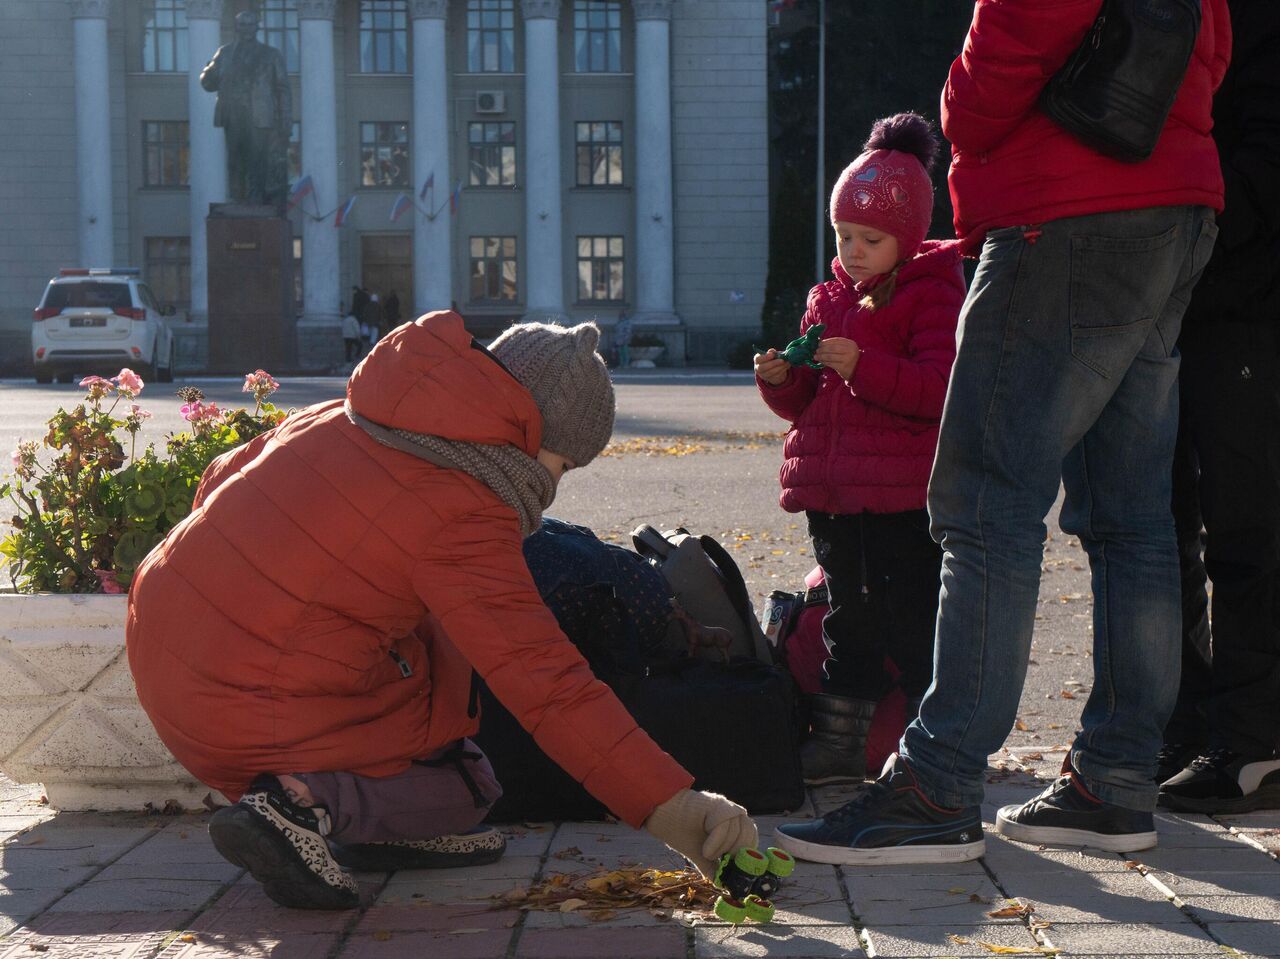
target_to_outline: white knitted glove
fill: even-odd
[[[721,795],[684,789],[654,809],[644,824],[645,828],[668,846],[691,861],[705,878],[713,878],[720,857],[743,846],[755,848],[758,840],[757,827],[744,808]]]

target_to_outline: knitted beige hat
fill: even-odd
[[[600,333],[598,327],[591,322],[569,327],[538,323],[526,323],[511,326],[490,344],[489,349],[530,392],[543,417],[542,447],[569,459],[576,467],[585,466],[601,452],[611,436],[615,413],[614,390],[604,361],[596,351]]]

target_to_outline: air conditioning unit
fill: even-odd
[[[477,91],[476,96],[476,114],[501,114],[506,112],[505,91]]]

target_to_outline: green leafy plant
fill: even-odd
[[[213,459],[279,424],[288,414],[267,401],[280,385],[262,369],[246,376],[243,391],[254,395],[254,409],[222,410],[193,386],[177,391],[190,431],[168,436],[163,459],[152,444],[136,453],[137,434],[151,414],[133,402],[145,385],[135,372],[124,368],[116,378],[88,377],[79,384],[87,390],[85,400],[69,411],[60,407],[48,421],[48,431],[41,441],[22,441],[12,455],[13,472],[0,486],[0,496],[17,507],[9,522],[13,529],[0,543],[14,587],[22,592],[117,593],[125,591],[138,565],[163,537],[189,514],[200,477]],[[126,456],[120,432],[128,435],[129,452]]]

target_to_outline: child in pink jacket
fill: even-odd
[[[831,195],[830,216],[837,240],[834,278],[811,289],[800,332],[820,323],[826,326],[813,359],[821,368],[790,364],[775,348],[755,356],[756,381],[766,405],[793,425],[785,440],[780,502],[785,511],[806,513],[816,556],[824,571],[831,601],[822,630],[828,651],[821,692],[810,698],[812,731],[801,750],[805,779],[813,784],[864,777],[866,741],[877,703],[894,685],[884,660],[888,653],[901,671],[899,681],[913,711],[930,681],[942,551],[930,536],[926,496],[947,385],[956,351],[956,326],[965,293],[958,242],[924,240],[932,214],[933,192],[929,174],[938,146],[928,122],[907,112],[877,122],[863,152],[841,174]]]

